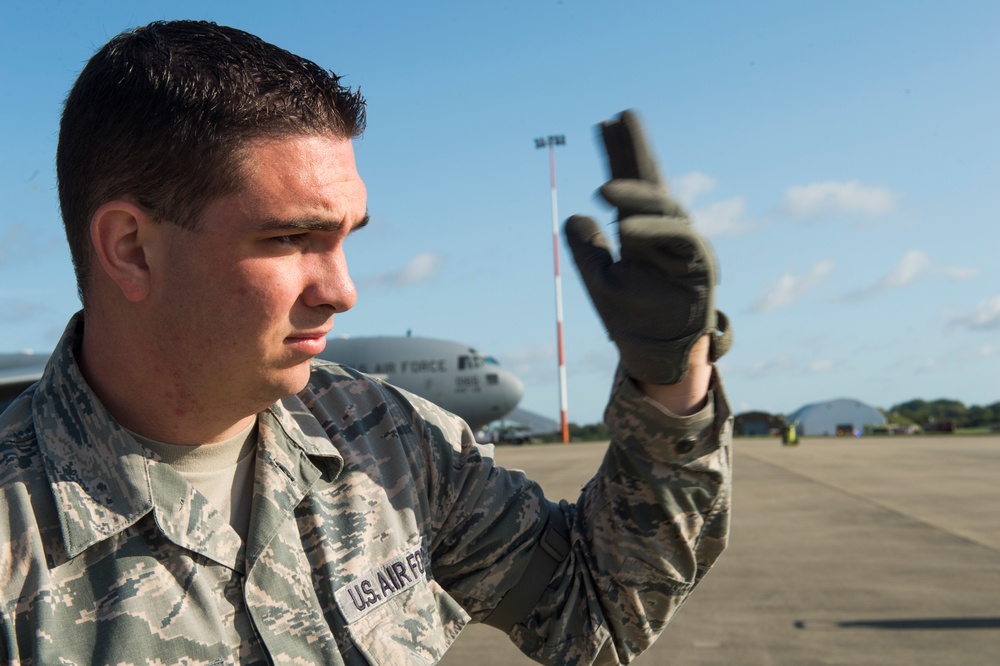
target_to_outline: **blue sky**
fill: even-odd
[[[104,2],[7,0],[0,29],[0,78],[6,91],[0,123],[0,350],[52,350],[68,317],[79,307],[58,211],[53,163],[62,101],[89,55],[119,31],[160,18],[203,18],[245,29],[339,73],[369,99],[369,129],[355,146],[359,167],[368,187],[372,225],[349,240],[348,259],[361,296],[355,309],[336,320],[335,335],[412,334],[464,341],[493,355],[525,379],[524,407],[554,416],[558,410],[548,157],[532,139],[558,132],[568,143],[556,150],[560,217],[586,212],[609,224],[613,216],[592,194],[606,176],[593,125],[627,107],[639,109],[673,190],[714,245],[723,272],[717,300],[733,321],[736,345],[720,364],[733,407],[789,413],[804,403],[850,396],[883,408],[912,398],[952,397],[973,405],[1000,401],[1000,85],[1000,4],[993,2],[597,2],[540,0],[505,2]],[[562,246],[570,420],[588,424],[600,419],[617,358]]]

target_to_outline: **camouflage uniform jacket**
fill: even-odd
[[[477,445],[463,422],[422,400],[338,365],[317,362],[308,388],[261,413],[250,535],[244,544],[225,519],[173,470],[145,451],[117,424],[87,386],[74,359],[79,327],[73,320],[38,384],[13,403],[0,421],[0,591],[0,661],[25,664],[435,664],[468,620],[483,621],[525,570],[547,514],[567,522],[572,547],[532,611],[509,634],[526,654],[545,663],[578,664],[625,662],[650,644],[724,547],[728,531],[731,420],[717,380],[708,409],[680,420],[655,407],[627,378],[617,379],[606,417],[614,438],[601,468],[574,504],[548,502],[534,482],[494,464],[491,447]]]

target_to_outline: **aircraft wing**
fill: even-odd
[[[0,411],[4,410],[7,406],[11,402],[29,386],[41,378],[48,356],[23,353],[16,354],[0,354]]]
[[[543,415],[521,408],[515,408],[502,419],[506,422],[513,422],[528,427],[527,435],[535,435],[550,434],[559,431],[561,426],[557,421]]]

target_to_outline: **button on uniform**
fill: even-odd
[[[685,437],[678,442],[675,449],[678,453],[683,455],[691,452],[695,448],[697,441],[691,437]]]

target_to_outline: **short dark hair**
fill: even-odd
[[[56,160],[60,204],[81,298],[84,302],[91,261],[90,220],[100,206],[118,197],[130,196],[156,219],[193,229],[203,207],[216,197],[238,191],[242,182],[241,151],[251,139],[267,136],[331,133],[350,139],[362,134],[365,126],[365,102],[360,93],[340,85],[338,75],[242,30],[199,21],[155,22],[115,36],[89,60],[68,95],[61,121]]]

